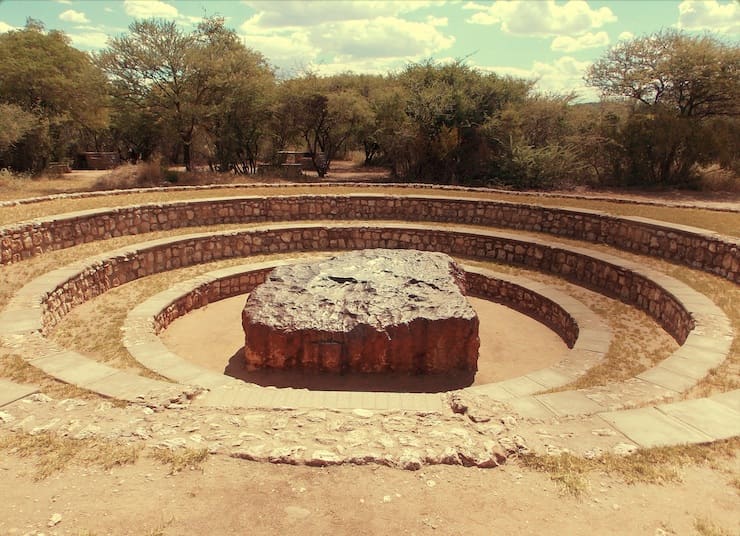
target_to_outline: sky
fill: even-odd
[[[123,35],[133,20],[154,17],[176,20],[186,32],[194,29],[203,16],[222,16],[228,27],[235,30],[247,46],[262,53],[283,77],[307,70],[326,75],[347,71],[381,74],[399,71],[410,63],[431,59],[440,62],[464,60],[467,65],[486,71],[538,80],[537,90],[552,93],[576,93],[582,101],[598,100],[598,94],[581,79],[589,65],[620,41],[674,27],[694,34],[709,31],[736,44],[740,39],[740,3],[736,0],[510,0],[409,0],[326,0],[209,0],[0,0],[0,33],[24,26],[27,16],[42,21],[48,29],[65,31],[74,47],[91,52],[104,48],[109,37]]]

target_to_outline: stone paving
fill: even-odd
[[[727,357],[733,334],[725,314],[699,292],[663,274],[611,257],[611,261],[639,270],[671,293],[692,315],[695,325],[679,350],[662,363],[629,380],[601,388],[542,393],[573,378],[563,372],[582,373],[584,364],[569,363],[506,381],[444,394],[317,392],[248,386],[220,375],[198,371],[163,348],[146,322],[189,288],[228,275],[220,272],[182,285],[144,302],[128,319],[126,339],[130,352],[173,371],[175,384],[126,373],[57,346],[43,336],[42,303],[59,285],[90,265],[87,259],[37,278],[19,290],[0,318],[0,332],[6,345],[18,349],[35,366],[54,377],[109,397],[135,403],[119,408],[106,401],[52,400],[32,387],[0,379],[0,427],[36,433],[47,430],[81,438],[91,435],[167,448],[202,447],[210,451],[253,460],[314,465],[345,463],[379,463],[413,470],[431,462],[494,467],[510,456],[529,451],[552,453],[568,451],[591,457],[602,452],[628,453],[637,448],[684,443],[701,443],[740,435],[740,389],[706,398],[651,405],[656,401],[676,398]],[[582,329],[576,344],[597,358],[609,346],[610,336],[606,331]],[[583,328],[599,319],[582,320]]]

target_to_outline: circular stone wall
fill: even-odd
[[[241,315],[245,336],[245,357],[249,367],[282,369],[293,368],[341,373],[350,371],[368,373],[393,372],[425,374],[439,374],[452,371],[476,371],[479,346],[478,316],[465,298],[465,274],[447,254],[405,250],[372,249],[347,253],[316,262],[294,264],[277,268],[250,295]]]

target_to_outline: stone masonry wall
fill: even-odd
[[[552,273],[639,307],[652,317],[681,344],[695,325],[691,316],[674,297],[655,282],[624,266],[612,262],[615,258],[596,253],[581,251],[577,248],[554,247],[535,239],[526,240],[499,233],[481,231],[474,233],[411,225],[387,224],[381,227],[351,226],[327,226],[307,224],[300,227],[282,227],[198,235],[153,241],[107,259],[98,259],[81,272],[69,278],[46,297],[43,310],[45,328],[51,327],[73,307],[118,285],[156,273],[221,259],[246,257],[260,254],[376,248],[407,248],[443,252],[460,257],[504,262]]]
[[[591,242],[608,244],[626,250],[667,260],[718,275],[734,282],[740,282],[740,239],[689,227],[639,218],[619,217],[600,212],[476,199],[426,196],[384,196],[376,194],[352,194],[348,195],[307,195],[221,198],[83,211],[62,216],[57,215],[0,229],[0,264],[9,264],[46,252],[113,237],[204,225],[288,221],[347,220],[395,220],[479,225],[545,233]]]

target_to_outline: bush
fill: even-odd
[[[520,189],[543,189],[572,187],[581,182],[580,178],[585,168],[585,164],[580,161],[574,149],[570,147],[554,144],[541,147],[533,147],[522,144],[512,146],[512,152],[509,158],[499,161],[499,168],[496,173],[497,177],[492,182]]]
[[[133,165],[134,164],[125,164],[116,168],[108,173],[100,177],[92,189],[99,190],[126,189],[159,186],[167,178],[163,169],[159,158],[152,158],[151,160]],[[175,181],[171,182],[176,182],[177,178],[175,173]]]

